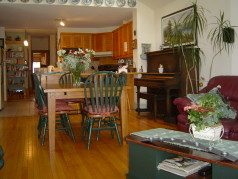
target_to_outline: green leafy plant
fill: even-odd
[[[193,31],[197,37],[197,35],[202,35],[204,31],[204,30],[207,26],[207,21],[204,13],[205,9],[197,4],[197,0],[196,1],[191,3],[193,8],[193,13],[187,14],[186,16],[182,16],[178,21],[175,21],[171,22],[173,27],[168,33],[166,37],[169,45],[172,49],[176,49],[176,50],[182,57],[185,67],[187,76],[186,79],[186,95],[188,92],[188,88],[190,87],[192,93],[197,93],[199,89],[198,83],[199,79],[199,73],[198,73],[201,63],[201,56],[204,55],[204,54],[200,48],[195,44],[189,41],[190,37],[186,32],[182,30],[181,26],[189,28]],[[186,45],[184,45],[184,42],[186,42]],[[194,77],[194,79],[191,78]]]
[[[228,118],[235,119],[236,115],[236,111],[232,108],[231,108],[229,104],[225,102],[225,101],[217,89],[221,87],[219,86],[207,93],[191,95],[186,96],[192,100],[192,105],[188,106],[186,106],[183,110],[188,112],[188,119],[190,120],[190,124],[194,124],[196,126],[196,130],[199,131],[205,129],[206,127],[210,127],[220,123],[220,119],[223,118]]]
[[[235,32],[233,28],[236,26],[231,26],[231,25],[230,21],[225,19],[224,12],[220,12],[220,14],[219,19],[217,16],[216,19],[216,23],[212,23],[216,26],[213,28],[212,28],[208,35],[208,36],[210,39],[212,45],[215,52],[215,55],[213,56],[210,68],[210,79],[211,77],[212,69],[214,61],[214,60],[218,54],[222,54],[221,53],[224,49],[229,55],[229,52],[233,49],[234,45]]]

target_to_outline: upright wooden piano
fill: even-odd
[[[165,97],[165,103],[163,104],[159,103],[158,108],[165,106],[165,116],[170,117],[175,117],[176,114],[172,111],[173,106],[172,101],[175,97],[182,96],[186,96],[186,69],[184,65],[180,56],[174,50],[168,49],[163,50],[151,52],[147,52],[147,73],[143,73],[141,78],[135,78],[134,83],[137,88],[137,93],[140,92],[140,87],[147,87],[147,93],[162,95]],[[158,69],[160,65],[163,65],[164,71],[163,73],[158,73]],[[152,101],[148,102],[148,107],[154,102]]]

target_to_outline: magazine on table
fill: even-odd
[[[185,177],[192,174],[197,172],[199,170],[206,166],[210,165],[210,163],[197,160],[184,157],[175,157],[177,158],[167,159],[163,161],[163,162],[159,164],[157,168],[160,170],[164,170],[171,173],[177,174],[177,175]]]

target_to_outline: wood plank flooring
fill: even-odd
[[[80,124],[81,120],[79,116],[70,116],[77,143],[74,143],[70,137],[66,135],[64,131],[56,131],[56,150],[53,156],[50,157],[48,150],[48,137],[46,137],[45,147],[40,145],[40,141],[37,137],[37,131],[38,115],[33,115],[30,116],[0,117],[0,143],[4,150],[4,156],[5,164],[4,168],[0,170],[0,178],[3,179],[123,179],[128,171],[128,146],[126,142],[124,142],[122,147],[119,146],[116,137],[113,139],[108,131],[102,131],[100,135],[99,141],[96,141],[96,137],[94,133],[91,145],[91,149],[87,151],[87,140],[83,141],[81,139],[82,127]],[[174,124],[167,125],[161,120],[154,121],[152,117],[143,112],[144,116],[138,117],[134,111],[130,111],[129,116],[129,131],[130,133],[138,131],[156,128],[164,128],[177,129]]]

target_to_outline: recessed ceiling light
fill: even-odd
[[[61,20],[60,23],[61,26],[65,26],[65,24],[63,20]]]
[[[62,18],[56,18],[55,20],[57,23],[58,24],[61,26],[65,26],[65,20]]]

